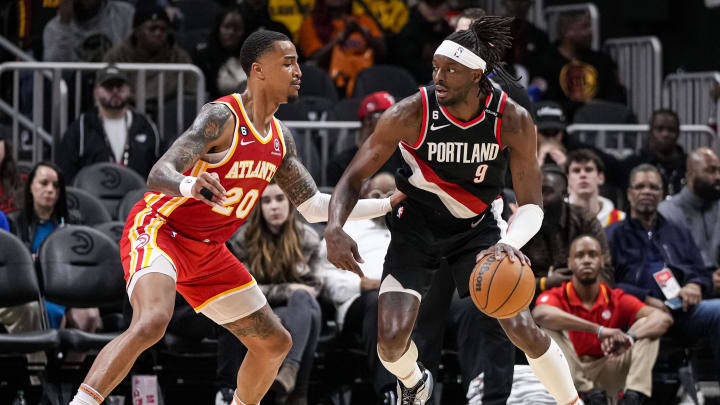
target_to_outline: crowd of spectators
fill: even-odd
[[[559,17],[556,42],[526,18],[533,0],[503,0],[508,15],[513,16],[513,45],[506,56],[537,126],[545,216],[540,230],[522,250],[532,260],[538,295],[533,312],[540,326],[550,331],[568,358],[576,385],[588,404],[600,404],[619,395],[623,404],[645,403],[652,394],[653,366],[666,345],[685,346],[701,342],[712,350],[716,367],[720,368],[720,160],[714,150],[705,147],[687,151],[678,143],[681,122],[674,110],[657,109],[648,122],[650,129],[640,148],[625,156],[582,142],[565,130],[578,110],[598,100],[625,104],[626,93],[610,56],[592,49],[589,15],[573,12]],[[41,46],[29,46],[44,61],[106,61],[112,64],[98,72],[93,82],[94,105],[71,123],[60,144],[57,165],[43,161],[22,174],[14,158],[9,127],[0,126],[0,228],[15,234],[34,255],[45,238],[61,225],[85,223],[82,213],[67,208],[66,186],[82,168],[104,161],[125,165],[144,178],[175,134],[160,134],[152,120],[159,100],[176,95],[178,78],[167,74],[161,86],[157,74],[147,73],[148,116],[133,110],[135,73],[119,70],[114,63],[195,63],[205,74],[208,100],[245,89],[246,74],[240,65],[238,51],[247,35],[260,28],[282,31],[294,40],[301,59],[328,72],[340,98],[352,97],[358,72],[376,64],[391,64],[405,68],[417,83],[430,83],[434,48],[454,29],[463,29],[485,12],[477,9],[455,10],[447,0],[421,0],[410,5],[400,0],[279,0],[217,1],[217,14],[207,30],[208,37],[183,50],[182,28],[191,18],[162,1],[64,0],[56,2],[56,14],[36,11],[37,18],[46,18]],[[269,185],[248,221],[227,244],[233,253],[247,265],[294,342],[273,386],[278,403],[307,405],[314,356],[324,322],[335,321],[342,342],[364,350],[373,387],[380,403],[395,404],[394,381],[377,359],[377,296],[390,234],[383,219],[349,222],[344,229],[358,242],[365,277],[337,270],[327,261],[324,243],[315,229],[297,219],[295,210],[277,185]],[[432,331],[415,331],[421,360],[436,373],[443,344],[457,349],[464,390],[480,372],[485,376],[484,404],[504,403],[510,394],[516,353],[496,321],[476,311],[471,301],[454,293],[452,281],[437,279],[431,297],[447,315],[447,324]],[[371,135],[381,113],[398,101],[394,95],[382,90],[358,99],[357,119],[362,123],[354,143],[331,158],[326,168],[328,186],[334,186],[362,142]],[[218,338],[219,351],[239,354],[218,367],[218,404],[231,402],[235,373],[244,352],[238,340],[209,325],[204,335]],[[90,332],[102,327],[98,310],[69,308],[46,303],[52,328],[76,327]],[[0,322],[9,334],[41,328],[38,305],[29,304],[0,310]],[[394,190],[393,172],[403,164],[396,154],[361,191],[365,198],[382,198]],[[170,329],[196,316],[180,297]],[[186,93],[195,87],[188,79]]]

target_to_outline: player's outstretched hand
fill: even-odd
[[[529,258],[519,250],[507,244],[503,243],[497,243],[489,248],[482,251],[476,256],[476,262],[481,260],[484,257],[488,255],[494,255],[497,260],[501,259],[503,254],[507,254],[507,255],[511,262],[513,262],[517,259],[519,259],[523,265],[531,266],[531,262]]]
[[[326,227],[324,235],[326,241],[328,261],[338,268],[348,270],[357,274],[362,278],[364,275],[358,263],[365,263],[359,254],[357,244],[351,237],[340,228],[331,229]]]
[[[192,188],[192,196],[196,199],[200,200],[213,207],[224,207],[228,202],[225,196],[226,191],[221,184],[217,173],[201,172]]]

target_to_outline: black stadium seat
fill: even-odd
[[[96,163],[82,169],[75,177],[73,181],[73,186],[82,189],[99,198],[113,218],[117,218],[117,209],[120,201],[129,191],[145,187],[146,183],[144,179],[134,171],[126,167],[111,163]]]
[[[49,235],[40,248],[38,260],[45,298],[50,301],[64,306],[80,308],[101,307],[119,305],[126,299],[125,285],[118,243],[95,229],[85,226],[75,226],[71,225],[59,229]],[[59,332],[63,348],[81,351],[100,349],[118,333],[89,333],[74,329],[64,329]]]
[[[326,98],[336,102],[338,101],[338,95],[336,87],[331,78],[326,71],[316,66],[306,63],[299,65],[302,72],[301,85],[299,93],[299,97],[313,96],[317,96]]]
[[[335,103],[330,99],[318,96],[302,96],[295,101],[285,104],[281,104],[275,115],[278,119],[285,121],[325,121],[328,112]]]
[[[122,222],[126,221],[129,213],[137,202],[142,199],[144,194],[149,191],[145,188],[140,188],[129,192],[124,196],[119,205],[118,210],[118,220]]]
[[[123,231],[125,223],[124,221],[111,221],[95,225],[94,228],[110,238],[114,241],[119,242],[122,236]]]
[[[355,87],[353,93],[353,97],[363,97],[369,94],[379,91],[387,91],[399,100],[415,93],[418,89],[418,85],[416,81],[410,73],[400,67],[387,65],[377,65],[360,71],[356,78]]]
[[[106,222],[111,221],[111,215],[102,203],[98,198],[83,190],[73,187],[66,187],[66,196],[68,209],[77,211],[80,215],[85,225],[94,226],[94,225]]]
[[[0,294],[0,307],[10,307],[34,302],[38,304],[38,308],[44,308],[41,297],[40,288],[32,258],[29,251],[19,239],[4,230],[0,230]],[[9,379],[21,378],[19,367],[12,367],[13,363],[25,363],[25,354],[41,351],[52,351],[59,347],[60,341],[57,330],[47,330],[47,321],[42,310],[42,330],[10,334],[0,333],[0,363],[5,364],[0,369],[0,380],[5,381]]]

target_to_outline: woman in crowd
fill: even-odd
[[[316,0],[315,4],[310,16],[306,17],[301,26],[299,38],[301,51],[306,58],[313,61],[328,72],[340,89],[344,89],[348,96],[352,95],[355,77],[361,70],[371,66],[376,62],[383,59],[385,54],[385,42],[381,31],[373,19],[364,14],[353,14],[351,0]]]
[[[276,401],[296,405],[306,405],[310,373],[321,327],[321,310],[316,298],[322,286],[317,275],[320,238],[314,230],[297,219],[295,210],[279,186],[271,182],[262,194],[260,208],[253,211],[246,226],[240,229],[229,243],[234,254],[245,263],[267,298],[269,303],[293,338],[293,345],[280,369],[272,389],[276,392]]]
[[[242,12],[239,6],[232,6],[221,11],[218,15],[213,29],[210,34],[206,47],[197,50],[194,61],[202,70],[205,75],[207,86],[211,99],[216,99],[227,94],[243,91],[246,83],[247,77],[240,64],[239,55],[240,48],[248,34]]]
[[[18,209],[21,202],[21,189],[22,183],[12,151],[9,134],[9,131],[5,131],[5,127],[0,127],[0,211],[6,215]]]
[[[54,230],[67,223],[81,223],[79,216],[70,214],[67,207],[65,183],[63,173],[55,164],[48,162],[40,162],[34,166],[28,176],[24,189],[24,203],[22,209],[9,214],[12,232],[28,247],[35,258],[42,243]],[[91,332],[96,331],[100,319],[99,310],[95,308],[67,308],[47,301],[46,305],[51,327],[55,328],[72,327]]]

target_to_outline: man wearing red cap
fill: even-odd
[[[358,110],[358,119],[363,123],[356,136],[356,145],[343,151],[328,162],[327,169],[327,178],[328,184],[334,186],[337,182],[350,162],[357,152],[359,147],[374,131],[379,118],[382,113],[395,103],[394,97],[389,93],[385,91],[379,91],[366,96],[362,101]],[[393,173],[402,166],[402,159],[400,154],[397,150],[380,169],[378,172],[386,172]]]

